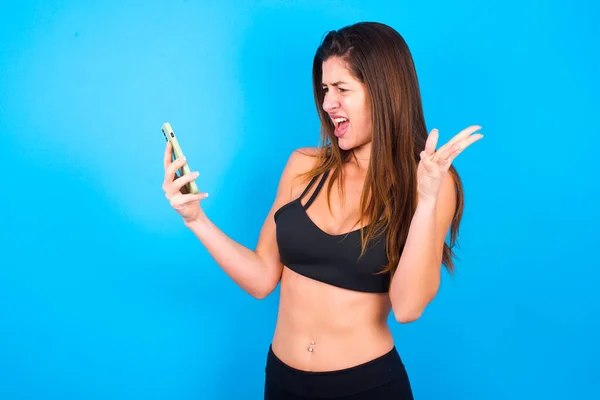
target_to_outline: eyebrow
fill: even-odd
[[[336,86],[347,84],[346,82],[342,81],[336,81],[338,82],[334,82],[329,85],[334,86],[338,87]],[[322,82],[322,86],[328,86],[327,84],[323,83]]]

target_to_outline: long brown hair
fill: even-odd
[[[428,135],[421,102],[420,90],[412,56],[402,36],[392,28],[380,23],[362,22],[329,32],[324,38],[314,57],[312,76],[315,103],[321,124],[321,141],[319,159],[315,167],[303,175],[313,177],[331,169],[331,179],[327,187],[328,205],[333,182],[341,176],[342,164],[349,161],[354,155],[353,151],[340,149],[334,134],[334,126],[328,114],[323,110],[324,92],[322,85],[322,63],[331,57],[339,57],[346,62],[351,74],[366,86],[372,117],[372,141],[370,162],[364,187],[361,195],[359,223],[365,219],[371,222],[361,230],[362,256],[372,240],[386,233],[386,252],[389,263],[382,272],[394,273],[407,238],[411,221],[417,205],[417,166]],[[455,181],[457,205],[451,226],[449,243],[444,243],[442,262],[451,274],[454,268],[452,247],[456,244],[463,207],[462,183],[456,169],[452,166],[449,171]],[[339,180],[340,191],[343,199],[343,186]]]

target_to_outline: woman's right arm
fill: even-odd
[[[180,188],[188,182],[194,179],[197,175],[190,174],[173,180],[176,170],[183,165],[184,161],[176,161],[170,164],[170,150],[167,146],[165,158],[165,183],[163,187],[171,204],[182,216],[185,224],[197,237],[224,272],[230,277],[245,291],[254,297],[260,299],[264,298],[274,290],[280,280],[283,266],[280,261],[275,229],[274,214],[276,210],[291,200],[292,192],[292,182],[297,174],[302,170],[304,156],[296,151],[292,153],[281,176],[275,200],[263,224],[256,249],[253,251],[241,245],[230,238],[217,227],[206,215],[202,210],[199,203],[207,195],[203,194],[181,194]]]

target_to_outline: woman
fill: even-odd
[[[280,303],[275,333],[267,357],[265,388],[265,399],[337,398],[342,399],[413,399],[410,384],[387,323],[390,310],[400,324],[416,320],[438,291],[442,263],[452,272],[452,248],[456,239],[462,212],[462,191],[459,176],[451,165],[453,159],[467,147],[482,137],[479,125],[467,128],[436,150],[438,131],[427,134],[416,73],[410,52],[402,37],[390,27],[377,23],[359,23],[328,34],[316,53],[313,66],[314,95],[322,126],[322,145],[317,148],[302,148],[292,153],[282,173],[274,203],[263,225],[256,249],[252,251],[229,238],[210,221],[199,205],[206,194],[183,194],[182,186],[196,178],[197,172],[175,179],[175,171],[183,166],[184,160],[171,161],[171,145],[165,149],[165,181],[163,187],[171,204],[221,267],[246,292],[259,299],[266,297],[280,283]],[[444,242],[450,229],[450,244]]]

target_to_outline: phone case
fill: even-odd
[[[166,141],[170,141],[172,145],[173,152],[172,153],[172,159],[175,160],[183,156],[183,153],[177,138],[169,122],[167,122],[162,125],[161,129]],[[185,185],[185,187],[188,193],[198,194],[199,192],[197,185],[195,181],[191,181],[191,182]],[[191,170],[187,162],[186,162],[183,167],[178,170],[180,176],[191,173]]]

